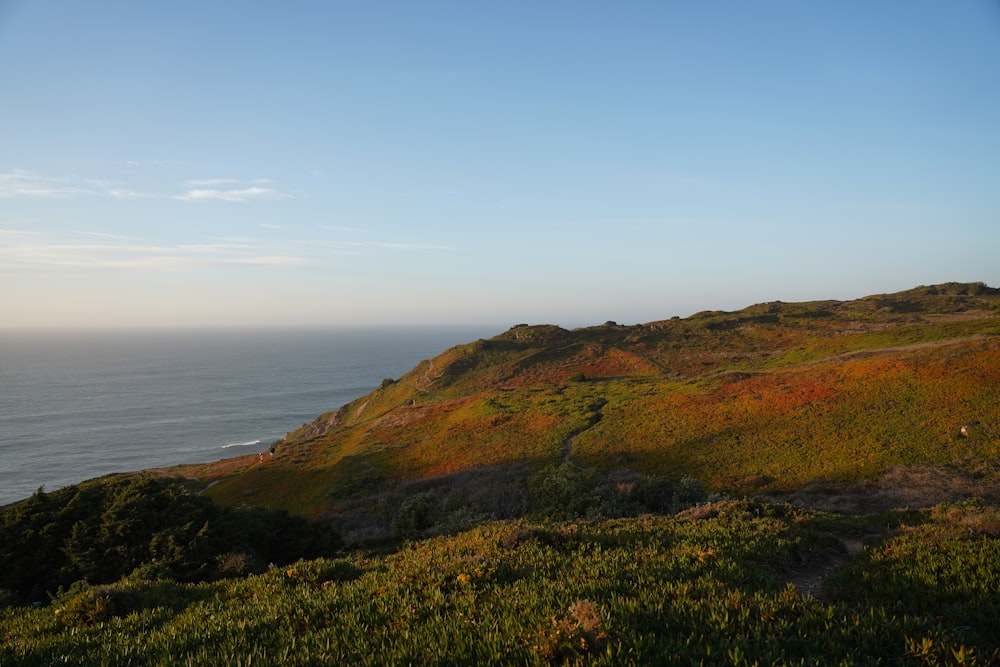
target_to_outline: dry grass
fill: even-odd
[[[980,497],[989,504],[1000,504],[1000,476],[987,477],[940,466],[892,466],[875,482],[846,485],[817,482],[805,484],[802,488],[786,494],[765,494],[768,499],[785,501],[806,508],[852,514],[863,514],[883,512],[895,508],[926,508],[942,503],[951,503]]]

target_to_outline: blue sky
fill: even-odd
[[[846,299],[950,280],[1000,283],[1000,3],[976,0],[611,2],[98,2],[0,0],[0,326],[325,325],[408,323],[634,323],[773,300]]]

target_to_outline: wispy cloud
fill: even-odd
[[[150,199],[162,196],[132,189],[115,180],[69,176],[51,176],[24,169],[15,169],[0,174],[0,199],[62,199],[78,197],[105,197],[122,200]],[[241,202],[294,199],[294,195],[278,190],[270,178],[260,178],[245,180],[230,178],[214,178],[183,181],[180,186],[185,190],[171,198],[178,200],[195,202],[209,201]]]
[[[198,179],[183,181],[182,186],[189,188],[213,187],[238,184],[242,181],[238,179],[226,178],[215,178],[211,179]]]
[[[334,225],[330,225],[320,224],[319,228],[331,231],[339,232],[362,233],[367,230],[361,228],[344,226]]]
[[[84,196],[100,196],[121,199],[131,199],[150,198],[155,196],[125,188],[115,181],[74,177],[56,177],[43,175],[29,170],[17,169],[4,173],[0,173],[0,198],[14,199],[19,198],[57,199]]]
[[[112,234],[103,232],[87,231],[77,231],[73,233],[81,235],[95,237],[104,239],[121,240],[128,240],[124,236],[117,234]]]
[[[183,193],[173,198],[184,201],[214,201],[241,202],[286,199],[294,199],[293,195],[283,192],[271,186],[273,180],[265,178],[260,178],[249,181],[227,178],[217,178],[186,181],[182,185],[188,189]]]
[[[16,169],[0,175],[0,198],[62,198],[90,194],[94,194],[94,186],[88,186],[83,182],[43,176],[27,170]]]
[[[105,194],[116,199],[128,200],[156,198],[158,196],[148,193],[139,192],[122,188],[112,188],[107,190]]]
[[[173,198],[184,201],[209,201],[214,200],[230,202],[242,202],[258,200],[269,200],[291,198],[293,196],[283,194],[272,188],[267,188],[249,187],[251,188],[220,190],[222,189],[193,189]]]
[[[349,242],[349,245],[353,245],[359,247],[369,247],[396,250],[454,250],[455,248],[451,246],[435,244],[418,243],[383,242],[375,241],[360,241],[356,242]]]
[[[454,246],[433,243],[419,242],[378,241],[363,239],[355,240],[338,240],[326,242],[327,247],[344,248],[350,248],[356,250],[361,250],[365,248],[408,251],[409,250],[421,251],[425,250],[432,251],[446,251],[457,250]],[[325,230],[339,233],[357,235],[370,233],[370,230],[354,227],[336,225],[320,224],[319,228]]]
[[[174,166],[189,164],[185,161],[179,160],[128,160],[124,163],[129,166],[136,167]]]
[[[40,233],[28,230],[18,229],[8,229],[0,228],[0,241],[5,239],[28,238],[41,236]]]
[[[205,187],[242,184],[265,185],[274,183],[274,180],[266,177],[262,177],[253,179],[244,179],[224,177],[220,178],[196,179],[185,180],[181,183],[185,187]]]
[[[232,258],[225,260],[226,264],[263,267],[286,267],[299,266],[309,263],[305,258],[282,255],[268,255],[270,256],[258,255],[260,256]]]
[[[312,261],[307,256],[291,253],[274,252],[273,248],[247,242],[224,242],[201,244],[161,244],[140,242],[97,232],[80,232],[64,237],[58,237],[15,230],[0,230],[0,274],[28,271],[77,270],[174,270],[233,266],[244,267],[277,268],[301,266]],[[80,236],[95,237],[97,241],[83,240]]]
[[[197,269],[228,270],[273,270],[323,264],[338,256],[376,256],[388,253],[411,253],[450,251],[453,247],[437,243],[382,240],[316,238],[280,238],[274,234],[248,235],[190,238],[167,242],[158,239],[140,238],[99,230],[81,229],[57,231],[10,224],[0,228],[0,276],[46,272],[143,271],[161,272]],[[263,228],[282,229],[279,225],[260,223]]]

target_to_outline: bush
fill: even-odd
[[[72,628],[91,627],[97,623],[104,622],[115,616],[123,616],[129,612],[132,605],[132,597],[128,592],[105,586],[93,587],[85,582],[79,582],[67,592],[59,596],[55,601],[55,613],[61,622]]]
[[[391,531],[394,537],[413,537],[430,529],[436,521],[438,509],[434,494],[430,492],[422,492],[409,496],[403,500],[394,519],[391,524]]]
[[[675,490],[674,485],[668,478],[653,475],[644,477],[637,481],[629,492],[629,498],[640,507],[640,511],[644,510],[653,513],[669,513],[674,509]]]
[[[217,556],[217,569],[220,577],[224,578],[233,577],[241,577],[253,573],[259,573],[264,571],[262,564],[254,555],[244,552],[231,552]]]
[[[679,483],[674,498],[674,507],[678,510],[693,506],[707,501],[709,496],[703,484],[699,480],[687,475],[683,475]]]
[[[588,472],[577,470],[566,464],[558,467],[551,467],[537,473],[527,481],[532,503],[532,514],[538,517],[557,520],[583,517],[592,518],[608,518],[633,516],[644,513],[670,513],[707,500],[709,495],[702,484],[694,478],[684,477],[676,487],[668,478],[657,476],[644,476],[633,482],[623,483]]]
[[[184,581],[203,580],[249,568],[252,561],[286,563],[306,557],[332,555],[341,547],[341,539],[329,527],[271,509],[230,510],[215,505],[208,498],[190,493],[181,482],[146,476],[119,476],[95,480],[47,494],[40,492],[25,501],[0,509],[0,587],[11,591],[21,600],[39,600],[48,592],[84,579],[94,584],[109,583],[134,572],[159,578],[165,576]],[[234,552],[246,555],[242,565],[231,558]]]
[[[528,488],[531,496],[533,513],[539,517],[551,519],[560,519],[586,516],[593,499],[591,494],[592,488],[585,477],[564,464],[558,467],[548,468],[537,473],[528,479]]]

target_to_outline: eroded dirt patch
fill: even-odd
[[[787,572],[784,578],[785,582],[794,586],[801,596],[810,596],[821,601],[828,601],[824,587],[824,581],[827,575],[835,569],[844,565],[854,560],[862,553],[866,539],[871,539],[879,536],[871,536],[867,538],[847,537],[838,538],[843,549],[842,551],[831,550],[820,558],[815,560],[803,568]]]
[[[882,512],[897,508],[921,509],[944,503],[979,498],[990,504],[1000,504],[1000,477],[995,470],[968,472],[940,466],[896,466],[888,469],[877,482],[866,482],[847,487],[819,482],[806,484],[802,489],[782,495],[762,494],[761,499],[789,503],[803,508],[852,514],[865,514]]]

